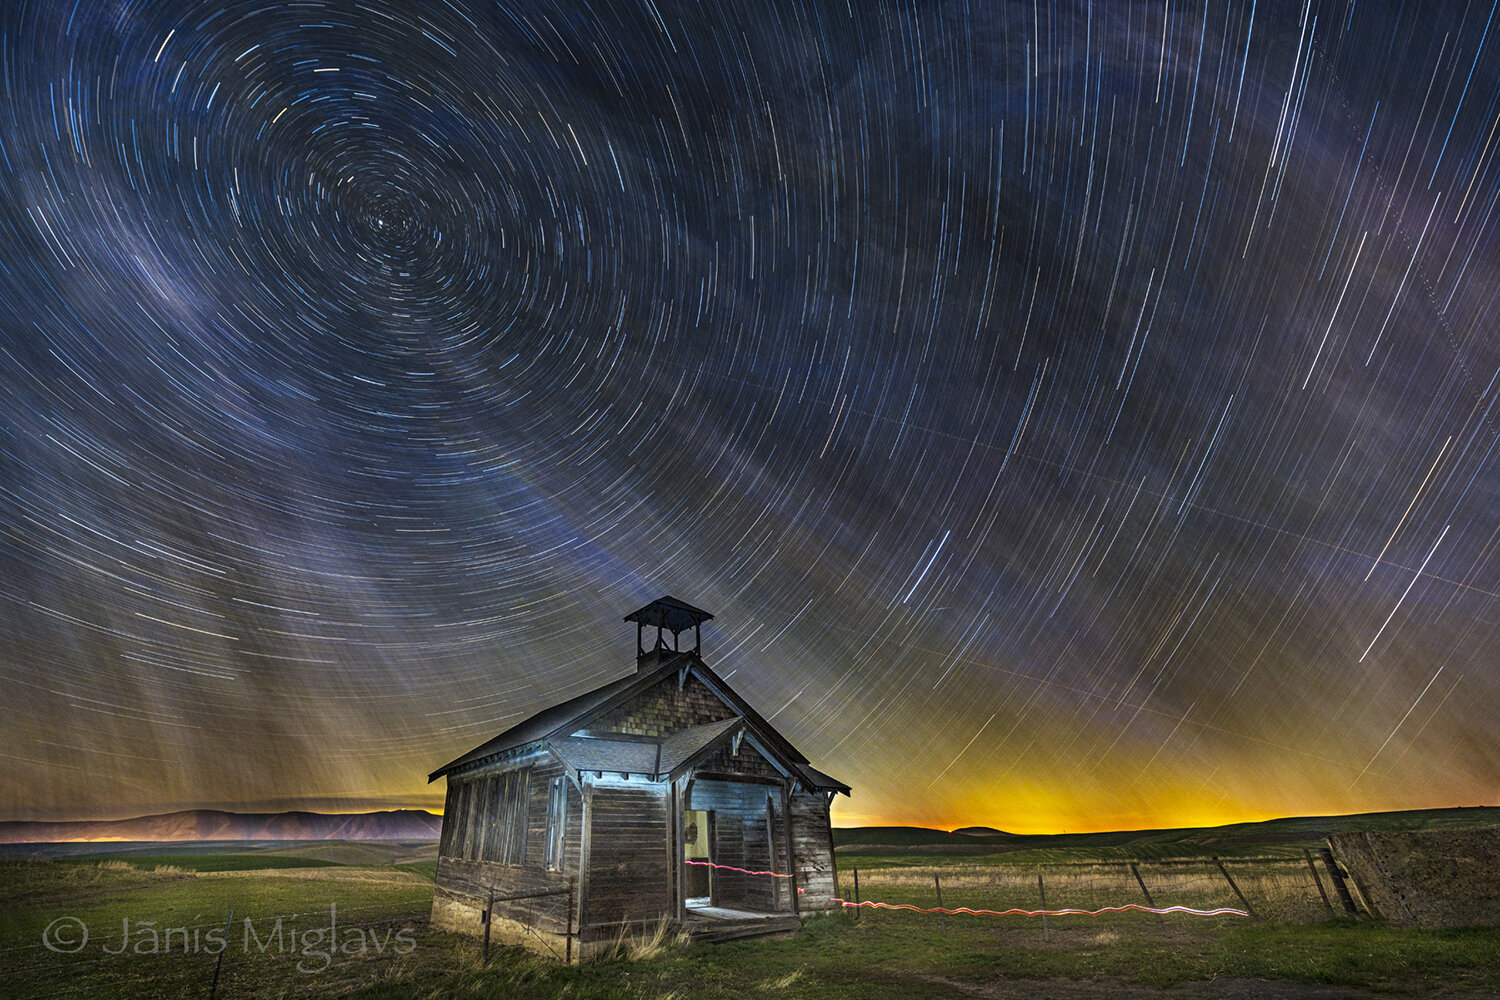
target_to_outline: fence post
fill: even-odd
[[[1156,905],[1149,892],[1138,870],[1137,863],[1133,861],[1128,863],[1129,869],[1137,882],[1150,908],[1156,909]],[[1161,914],[1157,913],[1155,915],[1159,925],[1164,927],[1164,922]]]
[[[1333,908],[1321,880],[1313,861],[1309,850],[1304,846],[1304,854],[1306,862],[1313,877],[1315,885],[1330,915],[1333,915]]]
[[[1349,916],[1358,918],[1358,911],[1349,893],[1341,871],[1334,858],[1330,849],[1326,847],[1320,847],[1320,855],[1324,862],[1336,892]]]
[[[487,907],[483,914],[484,931],[482,964],[487,966],[489,956],[494,896],[493,885],[489,890]]]
[[[860,917],[860,897],[859,874],[857,867],[853,869],[853,886],[854,918],[857,922]]]
[[[946,914],[942,913],[944,906],[941,890],[940,878],[938,873],[934,873],[934,880],[938,906],[940,913],[940,922],[942,930],[946,933]]]
[[[1042,920],[1044,931],[1044,939],[1050,939],[1050,933],[1048,925],[1047,906],[1042,874],[1038,871],[1037,880],[1038,888],[1041,901],[1042,916]]]
[[[565,949],[565,964],[572,965],[574,918],[574,908],[576,896],[575,885],[575,879],[570,877],[568,883],[567,907],[566,912]]]
[[[226,918],[224,934],[224,947],[219,953],[217,958],[211,987],[210,1000],[216,996],[217,987],[223,962],[224,954],[228,949],[228,938],[230,925],[232,921],[233,911],[231,907]]]
[[[1219,858],[1215,856],[1212,859],[1219,869],[1221,873],[1229,884],[1231,888],[1246,910],[1247,914],[1253,918],[1258,917],[1248,901],[1232,878]]]

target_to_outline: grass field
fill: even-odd
[[[1206,849],[1178,838],[1173,858],[1136,851],[1137,870],[1158,905],[1234,906],[1238,898],[1206,855],[1223,854],[1227,869],[1262,919],[1129,913],[1042,919],[880,911],[812,918],[794,938],[692,946],[661,940],[582,967],[567,967],[498,947],[484,968],[475,941],[430,930],[432,845],[317,843],[211,851],[203,845],[170,845],[93,858],[0,860],[0,998],[207,996],[222,951],[218,997],[488,998],[782,998],[975,996],[1146,997],[1166,987],[1183,996],[1326,997],[1334,986],[1345,996],[1500,996],[1500,929],[1420,931],[1338,918],[1324,905],[1298,850],[1232,851],[1220,840]],[[1094,908],[1144,900],[1122,853],[1131,843],[1040,845],[980,854],[929,852],[918,835],[908,844],[845,843],[838,852],[842,895],[852,897],[852,870],[860,868],[861,898],[931,907],[940,886],[946,907],[1038,908],[1040,873],[1050,907]],[[230,908],[235,912],[222,948],[215,948]]]

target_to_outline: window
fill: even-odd
[[[511,866],[524,865],[529,812],[529,789],[530,767],[525,767],[492,776],[487,794],[482,807],[488,817],[480,859]]]
[[[473,782],[469,780],[461,780],[450,785],[449,801],[451,808],[451,824],[445,814],[445,826],[449,831],[449,840],[446,851],[448,857],[464,859],[472,859],[473,839],[471,833],[473,822]]]
[[[493,774],[450,783],[443,827],[443,841],[439,851],[443,856],[517,866],[525,863],[529,813],[529,790],[530,766]]]
[[[526,767],[504,775],[502,809],[498,825],[503,833],[500,856],[495,859],[504,864],[515,866],[523,865],[525,861],[529,807],[529,782],[531,767]]]
[[[555,777],[550,782],[545,841],[546,847],[546,869],[551,870],[561,870],[563,865],[566,805],[566,786],[564,777]]]
[[[470,833],[470,848],[463,856],[472,860],[482,860],[488,856],[485,846],[495,821],[493,809],[497,779],[494,774],[473,780],[472,801],[470,811],[472,822]]]
[[[464,817],[463,836],[460,852],[458,856],[466,860],[478,860],[480,841],[478,835],[481,822],[480,811],[482,807],[481,786],[479,779],[472,779],[465,782],[463,786],[462,808]]]

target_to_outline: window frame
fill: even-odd
[[[550,779],[545,834],[545,869],[551,871],[563,871],[565,855],[567,801],[566,777],[558,776]]]

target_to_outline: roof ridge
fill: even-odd
[[[674,651],[651,669],[628,674],[557,704],[542,709],[429,774],[429,782],[463,767],[474,765],[529,744],[557,744],[609,712],[630,701],[677,671],[691,671],[732,714],[730,718],[682,727],[662,736],[614,740],[607,736],[589,737],[603,745],[635,746],[643,750],[655,743],[652,775],[670,771],[720,739],[727,732],[739,725],[762,744],[765,750],[814,787],[848,791],[848,786],[811,767],[806,757],[703,661],[695,650]]]

